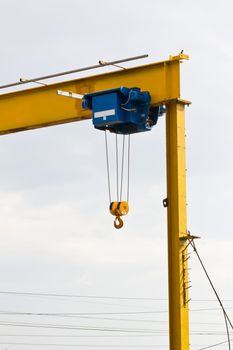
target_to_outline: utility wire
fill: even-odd
[[[203,347],[198,350],[204,350],[208,349],[221,345],[228,343],[228,339],[227,341],[225,341],[217,343],[204,347]],[[231,340],[230,338],[230,342],[232,342],[233,341],[233,337]]]
[[[4,311],[0,311],[0,315],[17,316],[28,316],[57,317],[62,317],[60,318],[66,317],[70,318],[70,317],[86,319],[93,320],[104,320],[111,321],[136,322],[155,323],[160,323],[161,321],[152,320],[144,319],[139,319],[119,318],[99,317],[88,316],[84,316],[76,315],[72,313],[45,313],[25,312],[16,312]]]
[[[228,346],[229,350],[231,350],[230,333],[229,335],[228,321],[225,313],[223,311],[224,317],[226,328],[227,334]]]
[[[213,291],[218,301],[223,312],[225,322],[226,326],[227,338],[228,346],[229,350],[231,350],[231,345],[229,331],[228,326],[228,322],[232,329],[233,329],[233,326],[229,317],[224,306],[223,306],[222,302],[212,281],[208,273],[200,256],[198,252],[194,241],[193,240],[189,240],[189,242],[191,245],[201,265],[206,276]]]
[[[138,311],[120,312],[78,312],[54,313],[51,315],[68,315],[77,316],[82,315],[80,316],[91,315],[135,315],[142,314],[140,315],[147,314],[154,314],[167,313],[167,310],[158,310],[154,311]],[[43,313],[37,312],[39,313],[35,313],[35,315],[43,315]]]
[[[0,314],[4,315],[20,315],[41,316],[78,316],[76,317],[82,316],[86,318],[90,318],[85,316],[100,315],[121,315],[152,314],[156,314],[167,313],[167,310],[142,311],[117,312],[56,312],[48,313],[34,312],[24,311],[26,312],[16,311],[0,310]],[[191,309],[189,310],[193,312],[208,311],[217,311],[222,309],[220,308],[203,308],[199,309]],[[139,321],[141,320],[135,320],[125,319],[115,318],[89,317],[92,319],[97,319],[118,320]],[[220,323],[210,323],[206,322],[203,324],[219,324],[220,326]],[[201,325],[204,322],[200,322]],[[228,309],[232,309],[230,308],[225,308]],[[148,322],[151,320],[147,320]]]
[[[49,338],[126,338],[151,337],[158,337],[158,334],[131,334],[127,335],[123,334],[103,335],[70,335],[64,334],[66,335],[57,334],[51,335],[53,334],[0,334],[0,337],[37,337],[42,338],[40,337]]]
[[[123,348],[121,347],[128,348],[145,348],[164,347],[168,347],[164,345],[141,345],[135,344],[137,345],[125,344],[121,344],[117,345],[113,344],[107,345],[109,344],[97,344],[99,345],[93,344],[70,344],[50,343],[38,343],[10,342],[0,342],[0,345],[5,345],[31,346],[48,346],[67,347],[84,347],[93,348],[97,347],[106,348]]]
[[[219,308],[215,307],[217,308],[204,308],[194,309],[190,309],[190,311],[198,312],[199,311],[218,311],[223,309],[220,307],[221,308],[217,307]],[[233,309],[233,307],[225,307],[225,311],[226,309],[230,310],[228,309]]]
[[[103,299],[124,300],[128,300],[155,301],[166,301],[169,299],[165,298],[161,298],[143,297],[133,297],[113,296],[109,296],[89,295],[80,295],[70,294],[50,293],[46,293],[28,292],[8,291],[0,290],[0,294],[28,296],[56,297],[69,298],[76,298],[97,299]],[[192,299],[192,302],[214,302],[217,300],[215,299]],[[222,299],[222,301],[229,302],[233,302],[233,299]]]
[[[163,320],[159,320],[139,319],[117,318],[97,317],[82,316],[69,314],[59,314],[49,313],[51,314],[45,313],[39,313],[19,312],[10,312],[0,311],[1,316],[2,315],[15,316],[40,316],[65,317],[74,317],[87,319],[94,320],[101,320],[118,321],[135,322],[156,323],[166,323],[167,325],[167,321]],[[200,325],[223,326],[223,323],[217,322],[191,322],[192,325]]]
[[[133,300],[152,301],[166,301],[169,299],[165,298],[160,298],[140,297],[131,297],[111,296],[105,296],[85,295],[66,294],[52,293],[41,293],[27,292],[7,291],[0,291],[0,294],[18,295],[35,296],[55,297],[77,298],[81,298],[100,299],[106,299],[125,300]]]
[[[147,323],[155,324],[156,323],[167,323],[167,321],[154,320],[144,319],[139,319],[119,318],[99,317],[82,316],[69,314],[64,314],[44,313],[34,313],[26,312],[28,313],[22,312],[0,312],[1,315],[14,316],[33,316],[44,317],[71,318],[78,318],[96,321],[97,320],[115,322],[120,322]]]
[[[78,326],[70,325],[50,324],[29,323],[25,322],[14,322],[0,321],[0,326],[10,326],[17,327],[42,328],[61,329],[78,330],[91,331],[112,332],[134,333],[149,333],[156,334],[156,330],[155,332],[154,329],[144,329],[124,328],[115,328],[95,326]]]

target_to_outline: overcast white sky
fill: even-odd
[[[0,271],[1,291],[5,291],[105,296],[167,298],[167,266],[166,211],[162,206],[162,199],[166,197],[164,117],[151,132],[132,137],[131,207],[123,229],[118,232],[112,226],[112,218],[108,212],[108,202],[103,133],[93,129],[90,121],[9,135],[0,137]],[[224,299],[230,315],[233,320],[232,235],[232,178],[233,174],[232,155],[233,144],[232,135],[233,124],[231,107],[233,76],[232,16],[233,6],[231,0],[214,1],[131,0],[102,0],[85,2],[78,0],[0,0],[1,63],[0,68],[1,85],[16,81],[22,76],[28,78],[95,64],[101,59],[110,60],[148,53],[150,57],[141,64],[166,59],[171,54],[177,54],[183,49],[192,59],[182,65],[182,97],[193,102],[186,112],[187,140],[187,164],[188,224],[190,231],[202,237],[196,244],[220,295]],[[35,297],[0,294],[0,311],[58,313],[63,312],[156,312],[152,314],[107,315],[112,318],[125,318],[129,321],[13,315],[0,315],[0,349],[69,349],[69,345],[109,345],[118,345],[127,350],[133,345],[162,347],[167,345],[167,300],[142,301],[137,300]],[[221,310],[198,310],[218,307],[195,256],[191,254],[191,285],[191,344],[193,349],[227,340]],[[134,337],[139,333],[128,333],[20,327],[3,325],[4,321],[35,323],[146,330],[156,330],[155,336]],[[103,335],[97,338],[76,337],[82,335]],[[120,337],[105,337],[114,334],[128,336]],[[22,346],[10,343],[27,343]],[[51,346],[37,344],[60,344]],[[197,299],[208,299],[204,303]],[[220,348],[228,348],[226,343]]]

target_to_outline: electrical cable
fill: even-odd
[[[228,339],[227,341],[225,341],[217,343],[204,347],[203,347],[198,350],[206,350],[214,347],[228,343]],[[230,342],[232,342],[233,341],[233,337],[231,340],[230,338]]]
[[[201,311],[217,311],[222,310],[221,306],[219,309],[219,307],[217,308],[204,308],[194,309],[190,309],[190,311],[198,312]],[[232,307],[225,307],[225,309],[233,309]]]
[[[130,100],[132,92],[133,92],[132,88],[129,92],[129,94],[127,99],[123,104],[122,102],[121,107],[127,105]]]
[[[111,332],[128,333],[147,333],[156,334],[157,332],[153,329],[145,329],[123,328],[112,328],[97,326],[75,326],[71,325],[49,324],[36,323],[18,322],[12,322],[6,321],[4,322],[0,321],[0,326],[5,326],[33,328],[60,329],[78,330],[89,331]]]
[[[160,323],[161,321],[152,320],[144,319],[139,319],[119,318],[99,317],[88,316],[84,316],[76,315],[72,313],[45,313],[25,312],[16,312],[4,311],[0,311],[0,315],[17,316],[39,316],[46,317],[73,318],[79,318],[91,320],[99,320],[127,322],[135,322],[156,323]]]
[[[74,312],[68,313],[70,312],[56,313],[40,313],[20,312],[8,311],[2,310],[1,312],[0,310],[0,314],[4,314],[11,315],[9,314],[34,315],[40,315],[44,316],[48,315],[55,316],[73,316],[100,315],[126,315],[147,314],[156,314],[167,313],[167,310],[163,310],[145,311],[135,311],[123,312],[125,311],[119,312]],[[194,312],[199,311],[197,312],[203,311],[222,310],[219,308],[204,308],[202,309],[190,309],[190,311]],[[219,324],[220,326],[220,323],[207,323],[209,322],[203,324]],[[119,320],[121,319],[117,319],[115,320]],[[111,319],[114,320],[116,319]]]
[[[226,328],[227,334],[228,345],[228,349],[231,350],[230,333],[229,335],[228,321],[226,317],[226,315],[223,311]]]
[[[1,290],[0,293],[1,294],[17,295],[26,296],[54,297],[71,298],[79,298],[96,299],[100,299],[131,300],[152,301],[166,301],[169,299],[165,298],[161,298],[143,297],[130,297],[114,296],[84,295],[67,294],[51,293],[47,293],[27,292],[7,291],[6,291]],[[215,299],[192,299],[192,302],[214,302],[217,300]],[[222,301],[229,302],[233,302],[233,299],[222,299]],[[225,308],[228,309],[229,307]]]
[[[123,312],[125,311],[119,312],[84,312],[78,313],[80,312],[64,313],[51,313],[51,315],[69,315],[73,316],[86,315],[125,315],[144,314],[156,314],[167,313],[167,310],[162,310],[158,309],[160,310],[146,311],[135,311]],[[217,311],[222,309],[220,308],[202,308],[198,309],[191,309],[189,310],[193,312],[210,311]],[[3,310],[4,311],[0,311],[0,314],[9,313],[15,313],[11,311],[7,311]],[[224,309],[233,309],[230,307],[228,307]],[[41,314],[44,315],[49,314],[47,313]],[[39,314],[41,313],[36,313]]]
[[[162,347],[166,347],[168,346],[160,345],[141,345],[135,344],[137,345],[125,344],[118,344],[120,345],[112,344],[108,345],[108,344],[70,344],[50,343],[34,343],[14,342],[0,342],[0,345],[25,346],[44,346],[71,347],[90,347],[94,348],[96,347],[119,348],[123,348],[121,347],[128,348],[145,348]]]
[[[0,337],[35,337],[62,338],[128,338],[149,337],[160,337],[167,336],[168,334],[168,330],[155,330],[154,334],[148,333],[150,334],[117,334],[105,335],[107,334],[99,335],[92,335],[94,334],[89,335],[65,334],[24,334],[26,333],[20,334],[0,334]],[[205,331],[207,332],[201,331],[197,332],[196,330],[195,332],[191,332],[190,335],[200,336],[213,335],[215,336],[220,335],[224,335],[223,332],[213,332]],[[223,341],[226,343],[229,341]],[[231,338],[230,341],[232,340]]]
[[[27,292],[7,291],[0,291],[0,294],[18,295],[27,296],[36,296],[55,297],[75,298],[80,298],[107,299],[126,300],[136,300],[151,301],[155,300],[156,301],[167,301],[167,298],[163,298],[137,297],[131,297],[111,296],[104,296],[84,295],[67,294],[51,293],[45,293]]]
[[[213,291],[218,301],[223,312],[225,322],[226,326],[227,339],[228,345],[229,350],[231,350],[230,338],[228,326],[227,322],[229,322],[229,324],[233,330],[233,326],[229,317],[225,309],[213,283],[208,273],[200,256],[198,252],[194,241],[193,240],[189,240],[189,242],[191,245],[201,265],[206,276]]]
[[[25,334],[0,334],[0,337],[25,337],[52,338],[138,338],[153,337],[157,337],[160,335],[156,334],[128,334],[130,335],[123,334],[103,335],[78,335],[74,334],[74,335],[67,334],[61,335],[63,334],[27,334],[23,333]]]
[[[1,316],[2,315],[15,316],[29,316],[58,317],[70,317],[87,319],[94,320],[104,320],[111,321],[136,322],[157,323],[166,323],[167,325],[167,321],[161,320],[138,319],[120,318],[99,317],[82,316],[73,314],[74,313],[44,313],[20,312],[0,311]],[[219,322],[192,322],[192,325],[204,325],[219,326],[223,326],[223,324]]]

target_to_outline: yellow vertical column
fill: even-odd
[[[188,298],[188,273],[186,240],[187,232],[186,203],[186,173],[185,150],[185,102],[177,100],[172,102],[167,106],[166,121],[166,141],[167,163],[167,199],[165,203],[167,205],[168,237],[168,251],[169,295],[169,323],[170,345],[170,350],[185,350],[189,349],[189,321]]]

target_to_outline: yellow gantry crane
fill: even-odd
[[[188,59],[187,55],[181,53],[176,56],[170,56],[169,60],[87,77],[34,88],[0,95],[0,135],[66,123],[90,119],[92,116],[90,110],[83,110],[80,99],[64,99],[57,95],[57,91],[71,91],[78,95],[83,95],[116,88],[124,86],[129,87],[138,87],[149,92],[151,97],[151,107],[166,105],[166,147],[167,169],[167,197],[162,203],[167,209],[168,239],[168,268],[169,290],[169,320],[170,350],[189,350],[189,342],[188,265],[188,244],[192,237],[187,230],[186,207],[186,177],[185,154],[185,106],[191,103],[180,98],[180,64],[184,59]]]

